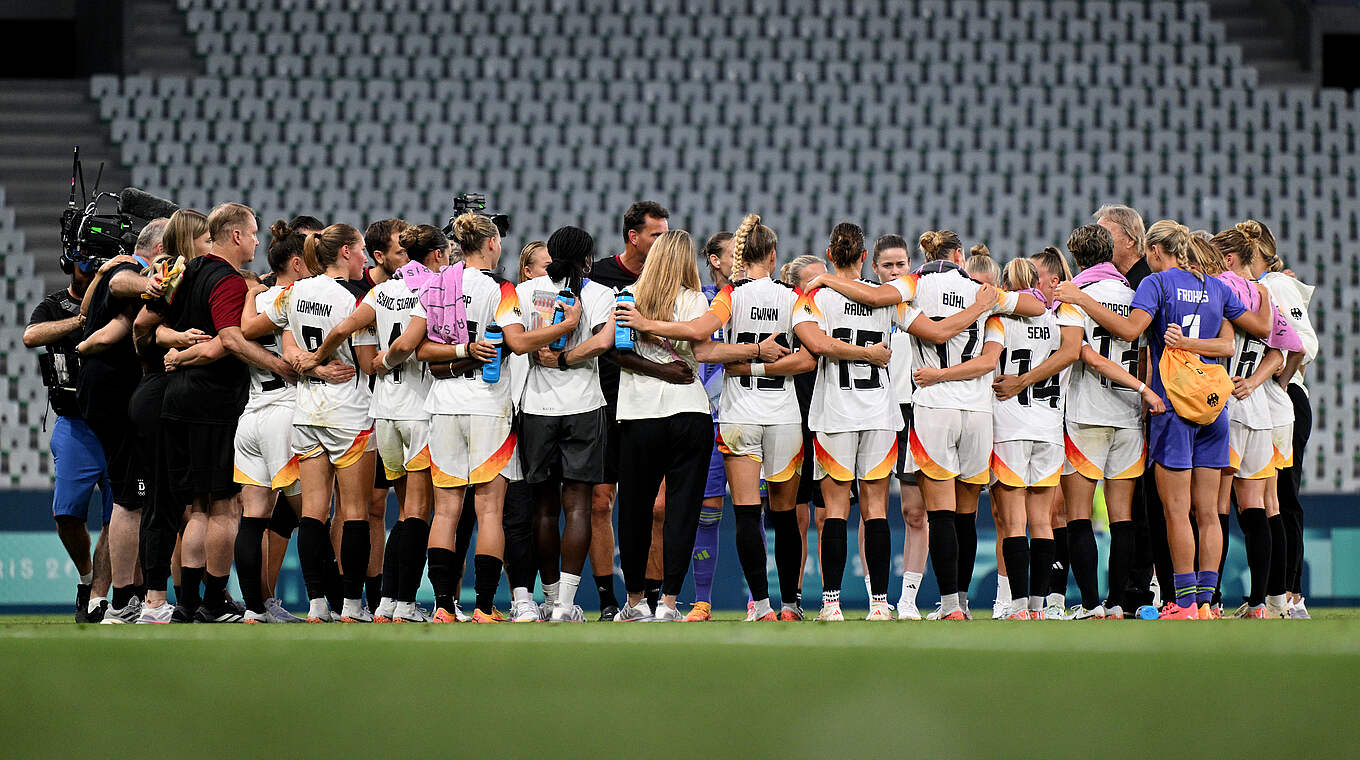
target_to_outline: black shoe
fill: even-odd
[[[226,607],[235,612],[243,616],[247,610],[246,606],[243,602],[229,598],[226,602]]]
[[[185,607],[177,604],[172,613],[171,623],[192,623],[196,622],[194,613],[189,610]]]
[[[602,609],[598,622],[612,622],[615,616],[619,611],[619,607],[616,605],[608,605]]]
[[[224,603],[220,608],[210,609],[207,604],[201,605],[195,613],[194,621],[198,623],[240,623],[243,617],[228,603]]]
[[[74,617],[76,623],[82,623],[99,622],[90,620],[88,610],[91,591],[91,586],[86,584],[77,584],[77,597]]]

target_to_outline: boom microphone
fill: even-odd
[[[168,217],[180,208],[176,204],[133,187],[127,187],[119,194],[119,208],[122,213],[147,221],[163,217]]]

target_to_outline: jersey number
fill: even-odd
[[[743,376],[738,379],[741,386],[746,389],[754,388],[758,390],[779,390],[784,387],[785,377],[781,376],[773,376],[757,378]],[[739,332],[736,336],[736,343],[759,343],[770,337],[773,333]]]
[[[949,359],[948,347],[950,342],[935,344],[935,348],[939,361],[939,368],[943,369],[963,363],[975,358],[980,336],[980,331],[978,326],[975,322],[959,334],[966,336],[966,343],[958,361],[951,363]],[[917,343],[922,353],[922,360],[925,361],[926,342],[922,341]],[[944,320],[943,315],[929,318],[937,322]]]
[[[318,350],[324,341],[324,335],[322,327],[302,325],[301,330],[305,351],[314,352]],[[319,384],[325,382],[319,378],[309,376],[307,381]]]
[[[1060,397],[1059,375],[1055,374],[1048,378],[1023,389],[1015,398],[1022,407],[1031,407],[1031,399],[1040,402],[1047,401],[1051,408],[1057,408]],[[1016,375],[1022,375],[1032,369],[1032,353],[1030,349],[1017,349],[1013,351],[1003,352],[1001,359],[1002,368],[1008,367],[1008,358],[1013,361]]]
[[[1103,358],[1118,361],[1131,375],[1137,376],[1137,363],[1139,356],[1139,351],[1132,347],[1122,352],[1119,358],[1115,360],[1111,355],[1114,336],[1104,327],[1096,326],[1092,333],[1097,345],[1097,350]],[[1123,391],[1133,391],[1115,383],[1102,375],[1100,382],[1103,388],[1113,388]]]
[[[475,341],[479,339],[478,327],[478,323],[468,319],[467,324],[468,337],[470,341]],[[460,376],[466,379],[472,379],[480,374],[480,367],[476,367],[465,372]]]
[[[287,382],[280,376],[273,372],[269,372],[270,379],[261,382],[261,392],[272,392],[284,388]],[[262,347],[278,356],[277,346],[278,340],[275,333],[271,333],[257,340]]]
[[[400,364],[387,372],[387,377],[393,384],[400,384],[402,381],[402,365]],[[388,342],[386,350],[390,351],[392,344],[400,337],[403,332],[403,328],[401,324],[394,324]]]
[[[1241,351],[1237,358],[1236,377],[1248,378],[1255,372],[1260,356],[1254,341],[1244,341]]]
[[[879,367],[864,361],[838,361],[839,377],[839,388],[849,391],[852,387],[857,390],[870,390],[882,387]],[[848,328],[835,328],[830,337],[859,346],[868,346],[883,342],[883,333],[879,331],[855,330]],[[852,366],[858,369],[868,368],[869,372],[867,377],[851,377]]]

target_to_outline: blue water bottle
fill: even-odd
[[[634,332],[631,328],[620,325],[616,321],[614,343],[616,349],[622,350],[633,351],[635,347],[635,339]],[[616,296],[616,306],[626,303],[629,304],[634,304],[635,300],[632,294],[625,289]]]
[[[1157,609],[1151,605],[1141,605],[1136,612],[1138,618],[1144,620],[1153,620],[1158,619],[1159,613]]]
[[[564,308],[575,303],[575,298],[573,293],[569,290],[564,290],[560,291],[556,299],[557,303],[553,315],[551,324],[556,325],[562,322],[564,318]],[[555,351],[560,351],[566,348],[567,338],[567,334],[565,333],[556,339],[550,344],[550,348]]]
[[[484,382],[495,383],[499,381],[501,373],[501,348],[503,341],[503,329],[494,323],[485,328],[482,340],[491,344],[497,349],[494,357],[482,366],[482,378]]]

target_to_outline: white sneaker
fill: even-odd
[[[868,621],[892,621],[892,608],[886,601],[882,602],[875,602],[871,601],[869,612],[865,619]]]
[[[1162,597],[1160,584],[1155,574],[1154,574],[1150,582],[1149,589],[1153,595],[1152,607],[1159,609],[1162,607]]]
[[[574,605],[569,608],[557,606],[553,608],[547,621],[557,623],[579,623],[587,622],[582,608],[578,605]]]
[[[1061,604],[1048,604],[1043,611],[1045,620],[1068,620],[1066,611]]]
[[[304,620],[291,614],[282,604],[277,598],[272,597],[265,600],[265,612],[270,618],[270,622],[279,623],[298,623],[305,622]]]
[[[101,624],[133,624],[137,622],[140,616],[142,608],[141,600],[135,595],[130,597],[124,608],[118,609],[110,606],[106,612]]]
[[[920,611],[914,601],[900,601],[896,608],[898,620],[905,620],[920,621],[922,618]]]
[[[684,615],[679,612],[676,608],[670,607],[663,602],[659,602],[654,616],[651,621],[658,622],[686,622]]]
[[[384,597],[380,599],[379,604],[372,614],[373,617],[376,622],[390,622],[393,617],[396,604],[395,599]]]
[[[306,622],[311,623],[321,623],[338,622],[338,617],[330,610],[328,602],[325,598],[311,599]]]
[[[471,622],[472,618],[462,610],[460,602],[455,599],[453,613],[458,622]]]
[[[938,621],[942,616],[942,603],[938,601],[934,610],[926,615],[926,621]]]
[[[973,619],[967,598],[961,593],[960,596],[960,608],[964,615],[965,619],[970,621]]]
[[[625,602],[620,609],[614,616],[614,622],[636,622],[649,621],[653,619],[653,615],[650,607],[644,599],[636,605],[631,605]]]
[[[1312,619],[1305,605],[1305,597],[1300,597],[1299,601],[1292,605],[1289,610],[1288,619],[1305,620]]]
[[[1002,620],[1007,618],[1012,612],[1012,602],[998,598],[994,600],[992,615],[992,620]]]
[[[1106,619],[1125,619],[1125,613],[1120,606],[1106,607]]]
[[[373,623],[373,617],[367,608],[363,606],[359,600],[349,599],[344,600],[341,615],[341,622],[350,623]]]
[[[535,623],[540,621],[540,613],[538,604],[530,600],[512,602],[510,618],[511,622],[522,623]]]
[[[1292,606],[1284,595],[1277,596],[1267,596],[1265,600],[1265,607],[1268,617],[1275,618],[1284,618],[1288,617]]]
[[[136,623],[139,624],[168,624],[172,622],[175,606],[165,601],[161,606],[153,608],[149,606],[143,605]]]
[[[822,622],[842,622],[844,618],[839,601],[824,604],[815,620]]]
[[[249,624],[266,624],[272,622],[267,612],[263,613],[257,613],[247,609],[242,618],[242,623]]]
[[[1074,607],[1072,612],[1068,619],[1073,620],[1104,619],[1106,615],[1103,605],[1099,604],[1093,609],[1088,609],[1080,605]]]

